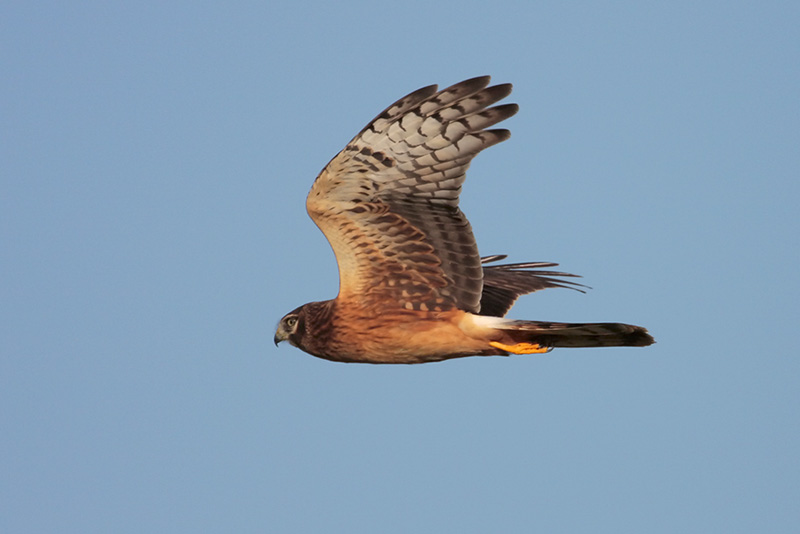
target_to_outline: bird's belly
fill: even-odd
[[[423,363],[467,356],[497,354],[496,350],[489,346],[487,340],[469,336],[460,328],[457,318],[450,314],[433,314],[423,317],[416,317],[410,320],[405,317],[382,317],[377,326],[373,317],[369,328],[351,331],[337,341],[339,355],[345,357],[347,361],[371,363]]]

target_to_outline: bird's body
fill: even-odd
[[[510,84],[488,87],[489,77],[470,79],[436,93],[435,85],[421,89],[394,103],[359,133],[318,175],[307,198],[307,212],[329,240],[338,262],[340,281],[339,293],[335,300],[305,304],[282,318],[274,341],[285,340],[313,355],[334,361],[376,363],[421,363],[475,355],[500,355],[545,352],[553,347],[644,346],[654,342],[644,328],[616,323],[575,324],[516,321],[502,318],[519,295],[550,287],[583,287],[562,278],[574,275],[547,270],[553,263],[486,265],[505,256],[480,257],[468,220],[458,207],[458,197],[471,159],[483,149],[508,138],[509,131],[485,129],[517,112],[515,103],[489,107],[510,93]]]
[[[485,341],[468,337],[464,334],[476,328],[472,323],[472,314],[458,310],[419,313],[400,310],[376,316],[350,309],[337,313],[335,300],[306,304],[302,310],[304,323],[300,326],[313,334],[296,339],[304,350],[318,357],[336,361],[370,363],[420,363],[464,356],[484,354],[501,354],[498,350],[487,345]],[[352,324],[370,325],[368,329],[355,329],[344,326]]]

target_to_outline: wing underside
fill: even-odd
[[[405,97],[389,107],[360,132],[323,170],[315,181],[307,200],[308,213],[325,235],[336,254],[340,276],[339,298],[368,307],[423,310],[457,308],[477,313],[481,306],[484,272],[469,222],[458,207],[459,194],[471,159],[482,150],[508,138],[508,130],[486,129],[516,113],[516,104],[492,106],[511,92],[509,84],[489,86],[489,76],[465,81],[438,92],[435,86],[423,88]]]

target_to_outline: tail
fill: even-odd
[[[629,346],[644,347],[656,342],[644,327],[618,323],[559,323],[515,320],[504,322],[496,327],[502,334],[502,340],[490,343],[495,347],[508,352],[517,353],[543,352],[556,347],[614,347]]]

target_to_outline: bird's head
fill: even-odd
[[[305,319],[304,306],[300,306],[291,312],[287,314],[280,320],[275,333],[274,340],[276,346],[283,341],[287,341],[295,347],[302,348],[302,340],[305,333]]]

